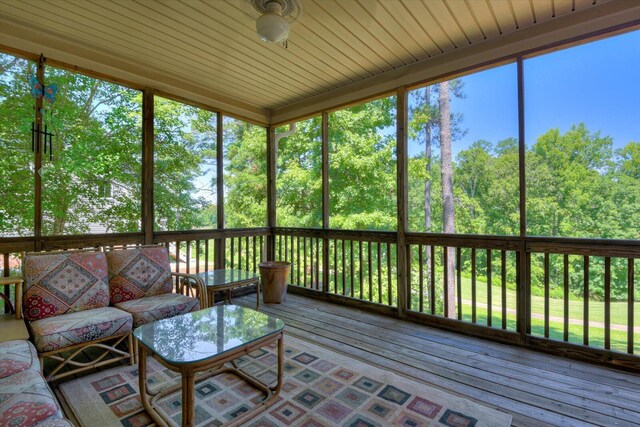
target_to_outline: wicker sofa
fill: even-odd
[[[133,328],[145,323],[204,308],[206,293],[201,279],[185,274],[171,273],[167,248],[160,246],[152,246],[108,251],[75,251],[46,253],[27,253],[23,267],[24,280],[23,313],[42,366],[46,357],[59,363],[48,373],[47,380],[59,379],[89,369],[126,359],[133,365],[136,352],[131,332]],[[76,356],[92,347],[97,350],[90,361],[79,361]],[[173,293],[174,285],[172,277],[177,277],[176,289],[179,293]],[[63,371],[64,366],[72,368]]]
[[[0,343],[0,388],[1,392],[0,405],[0,425],[23,427],[74,427],[71,423],[63,418],[62,411],[46,381],[42,375],[37,352],[35,348],[28,340],[12,340]]]

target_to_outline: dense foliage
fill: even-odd
[[[43,157],[43,230],[45,234],[79,234],[94,231],[96,225],[101,232],[140,231],[141,141],[141,93],[74,73],[47,67],[46,84],[58,83],[60,90],[54,104],[45,104],[45,120],[54,131],[53,160]],[[216,227],[216,192],[224,190],[226,227],[263,227],[266,223],[266,129],[238,120],[224,117],[224,189],[216,189],[216,114],[166,99],[155,99],[155,136],[154,205],[157,230],[178,230]],[[526,147],[527,227],[528,235],[640,239],[640,142],[629,141],[616,150],[606,130],[590,129],[583,123],[575,123],[567,132],[551,128]],[[392,230],[396,229],[396,98],[388,97],[330,113],[329,122],[330,228]],[[498,141],[479,140],[456,151],[452,160],[454,221],[455,233],[519,235],[518,139],[509,138]],[[33,229],[34,181],[30,128],[35,106],[26,78],[35,72],[35,64],[0,54],[0,136],[1,140],[0,233],[4,235],[30,235]],[[412,92],[409,137],[423,148],[411,154],[408,163],[410,216],[410,228],[415,231],[444,232],[443,199],[448,196],[442,188],[443,165],[440,157],[444,122],[453,147],[465,130],[464,117],[452,110],[443,122],[443,89],[452,97],[464,97],[464,87],[456,81]],[[294,133],[278,140],[277,179],[277,224],[282,226],[321,227],[321,120],[317,117],[298,123]],[[614,277],[614,297],[624,298],[624,277]],[[592,292],[597,297],[602,290],[595,286]],[[559,264],[553,262],[553,271],[560,271]]]

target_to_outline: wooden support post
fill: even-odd
[[[153,172],[154,166],[154,93],[153,89],[145,89],[143,92],[143,103],[142,107],[143,111],[142,138],[142,207],[142,228],[145,244],[153,244],[154,221],[153,198],[154,190],[153,192],[154,180]]]
[[[397,249],[398,261],[397,265],[398,275],[398,307],[399,315],[404,317],[406,314],[409,291],[408,274],[407,268],[408,264],[408,258],[407,247],[405,241],[405,234],[408,230],[408,179],[407,160],[408,156],[407,141],[407,133],[408,119],[407,115],[408,105],[408,99],[406,91],[406,87],[402,87],[397,90],[397,205]]]
[[[216,180],[217,214],[217,229],[225,229],[224,191],[224,161],[223,128],[223,117],[221,113],[217,113],[216,138]],[[214,257],[214,269],[225,269],[225,238],[217,238],[214,243],[215,254]]]
[[[322,170],[322,227],[325,232],[329,229],[329,151],[328,112],[322,112],[322,140],[321,144]],[[329,282],[330,278],[329,271],[329,239],[323,236],[322,255],[322,292],[326,294],[329,290]]]
[[[34,246],[33,250],[38,251],[42,250],[42,244],[41,240],[42,234],[42,177],[41,177],[43,141],[42,135],[39,131],[36,135],[35,145],[34,176],[35,180],[34,223]],[[43,106],[43,96],[35,99],[35,124],[38,129],[43,129],[42,115],[41,111]],[[44,63],[46,59],[41,55],[37,65],[37,69],[36,73],[38,81],[44,85]]]
[[[276,227],[276,190],[277,150],[275,134],[275,127],[269,126],[267,129],[267,226],[271,230],[267,237],[267,260],[271,261],[275,260],[275,237],[273,233],[273,227]]]
[[[526,237],[526,181],[525,158],[526,149],[525,138],[524,105],[524,82],[523,59],[521,55],[517,59],[518,110],[519,142],[519,199],[520,221],[520,234],[521,244],[518,252],[517,291],[517,331],[520,333],[522,342],[526,342],[526,336],[530,331],[531,322],[530,315],[530,264],[531,256],[527,254]]]

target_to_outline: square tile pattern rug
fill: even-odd
[[[431,426],[510,426],[511,415],[483,406],[356,360],[287,335],[285,341],[284,381],[281,393],[276,403],[245,424],[252,427],[292,426],[301,427],[340,426],[366,427],[381,426],[404,426],[408,427]],[[60,384],[60,391],[83,427],[107,426],[141,427],[152,425],[152,421],[143,409],[139,399],[137,366],[122,366]],[[196,383],[195,390],[195,413],[197,426],[219,426],[246,411],[262,399],[263,394],[233,374],[222,374]],[[275,344],[239,358],[238,364],[247,372],[270,384],[275,383],[277,364],[276,348]],[[168,370],[150,357],[147,370],[150,388],[161,389],[181,379],[179,374]],[[160,410],[179,426],[181,421],[181,392],[177,392],[160,400]]]

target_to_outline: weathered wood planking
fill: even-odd
[[[493,343],[449,333],[320,301],[292,295],[288,302],[281,305],[265,307],[266,311],[285,319],[289,332],[357,358],[361,358],[385,368],[488,405],[506,410],[514,415],[513,425],[585,425],[593,423],[604,425],[632,425],[640,420],[640,376],[549,356],[520,348]],[[254,297],[241,298],[240,303],[252,306]],[[336,323],[343,327],[335,329]]]

